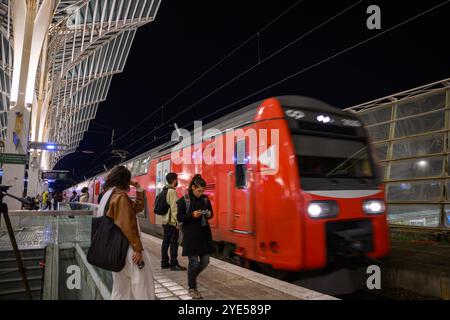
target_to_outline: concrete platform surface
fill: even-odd
[[[257,273],[246,269],[211,257],[209,266],[198,276],[198,288],[204,299],[213,300],[334,300],[336,298]],[[160,256],[161,240],[152,236],[146,234],[142,234],[142,241],[145,248],[150,255],[155,281],[155,292],[158,299],[165,300],[181,299],[185,300],[192,299],[187,294],[187,271],[180,271],[162,270],[160,267]],[[182,257],[180,248],[178,258],[180,265],[188,267],[187,257]]]

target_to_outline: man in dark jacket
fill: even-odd
[[[212,235],[208,220],[213,217],[213,213],[211,204],[209,200],[203,193],[207,183],[202,179],[200,175],[195,175],[189,186],[189,194],[181,198],[177,202],[177,215],[178,221],[183,223],[183,256],[188,256],[189,261],[188,272],[189,295],[194,299],[203,299],[197,289],[197,277],[206,267],[209,263],[209,255],[214,252],[214,248],[212,240]]]

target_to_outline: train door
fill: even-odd
[[[165,160],[157,163],[156,168],[156,181],[155,192],[156,190],[155,198],[163,189],[166,183],[166,176],[170,171],[170,160]],[[158,215],[156,215],[156,224],[162,224],[162,216]]]
[[[253,173],[252,168],[248,165],[249,159],[247,150],[246,139],[240,139],[235,142],[234,170],[228,172],[227,187],[228,216],[229,222],[228,224],[231,228],[232,232],[243,234],[253,234],[253,205],[252,201],[253,177]]]

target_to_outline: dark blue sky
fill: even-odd
[[[74,171],[77,182],[102,171],[104,164],[109,168],[118,162],[118,158],[111,158],[111,149],[126,149],[132,156],[138,149],[147,150],[169,139],[162,138],[153,143],[153,139],[172,131],[174,127],[167,124],[137,143],[133,142],[195,103],[258,62],[258,42],[256,36],[222,64],[164,107],[164,112],[158,111],[132,132],[123,137],[113,147],[109,146],[113,127],[118,139],[191,82],[297,1],[265,1],[243,0],[213,1],[201,0],[195,1],[163,0],[155,21],[139,29],[126,64],[124,72],[114,77],[106,101],[100,104],[96,119],[92,121],[78,150],[93,150],[94,154],[77,153],[64,157],[55,168]],[[311,96],[342,108],[450,77],[449,41],[450,19],[450,2],[443,6],[341,55],[258,94],[210,117],[208,121],[268,96],[288,94]],[[429,1],[363,1],[337,18],[255,68],[172,121],[181,127],[312,65],[443,2]],[[304,0],[260,34],[260,60],[265,58],[358,1],[345,1]],[[366,26],[367,7],[373,3],[381,7],[382,30],[368,30]]]

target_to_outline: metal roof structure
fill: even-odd
[[[354,106],[343,109],[344,111],[355,112],[369,111],[367,110],[385,106],[401,100],[403,101],[411,97],[415,97],[421,94],[425,94],[433,92],[442,90],[442,88],[450,87],[450,77],[445,79],[428,84],[401,92],[367,102]]]
[[[89,126],[90,120],[94,119],[100,102],[105,101],[112,78],[115,74],[122,72],[130,50],[137,28],[154,20],[162,0],[56,0],[53,15],[42,54],[46,54],[47,60],[43,71],[46,77],[46,97],[48,104],[45,122],[44,141],[68,145],[67,150],[50,153],[50,167],[54,166],[62,157],[75,151]],[[11,86],[12,62],[12,29],[10,22],[10,0],[0,0],[0,138],[5,139]],[[41,77],[43,65],[39,65],[37,77]],[[36,81],[36,93],[38,88],[39,81]],[[39,5],[44,1],[36,1]]]

